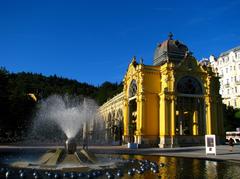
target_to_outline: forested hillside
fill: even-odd
[[[1,141],[5,140],[10,143],[14,139],[19,140],[25,135],[26,129],[30,126],[32,118],[36,109],[37,100],[38,101],[47,97],[53,94],[58,94],[62,95],[67,94],[80,97],[89,97],[96,100],[99,105],[103,104],[106,100],[112,97],[122,91],[122,84],[115,83],[105,82],[101,85],[97,87],[86,83],[82,83],[75,80],[59,77],[55,75],[47,77],[41,74],[28,73],[24,72],[18,73],[10,73],[4,68],[0,68],[0,135]]]

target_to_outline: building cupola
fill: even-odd
[[[179,41],[177,40],[173,40],[173,34],[170,32],[168,36],[168,39],[166,40],[162,43],[157,45],[157,47],[154,54],[153,65],[155,65],[155,66],[164,64],[166,62],[170,61],[176,63],[180,62],[183,58],[184,59],[186,52],[188,52],[188,47]]]

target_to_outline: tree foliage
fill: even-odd
[[[234,109],[233,107],[225,106],[224,109],[224,125],[225,131],[236,131],[236,128],[240,127],[240,109]]]
[[[123,88],[123,87],[122,83],[118,84],[119,83],[111,83],[107,81],[108,82],[104,82],[98,89],[98,94],[96,98],[96,99],[100,105],[101,104],[102,104],[113,97],[115,95],[121,92],[122,92]]]

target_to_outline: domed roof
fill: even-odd
[[[161,65],[167,61],[177,62],[181,61],[184,57],[186,53],[188,50],[187,46],[177,40],[173,40],[172,37],[173,36],[171,32],[169,35],[169,38],[161,44],[158,45],[155,51],[154,56],[153,64],[156,65]]]

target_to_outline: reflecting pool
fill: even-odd
[[[152,156],[148,156],[137,155],[133,156],[123,156],[127,158],[129,157],[133,157],[141,160],[143,159],[157,162],[159,164],[163,163],[165,166],[160,168],[157,176],[152,174],[151,172],[145,174],[143,178],[158,178],[156,177],[165,178],[219,178],[239,178],[240,174],[240,163],[235,163],[224,161],[214,161],[198,159],[187,158],[177,157]],[[137,176],[136,176],[136,178],[142,178]]]

